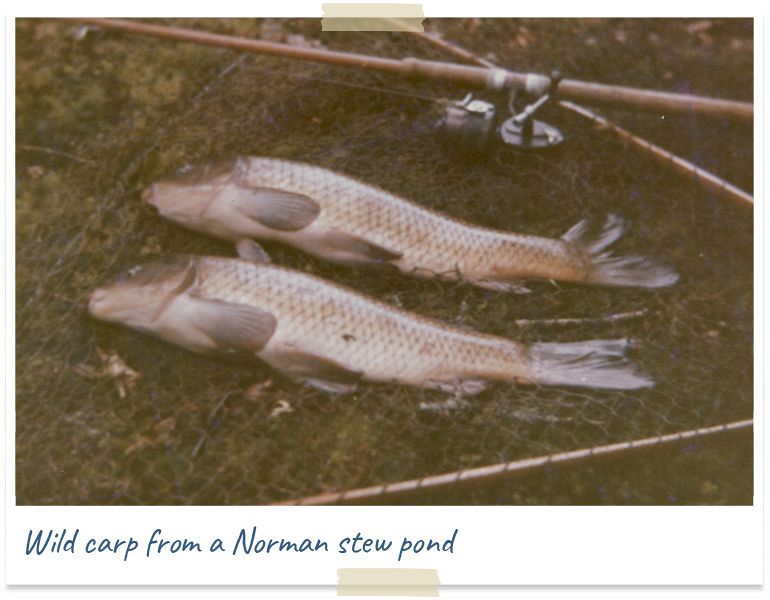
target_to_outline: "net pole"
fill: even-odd
[[[619,458],[643,450],[661,449],[675,445],[730,434],[751,434],[753,427],[753,418],[714,426],[613,444],[591,447],[508,462],[461,470],[420,478],[373,486],[323,494],[276,503],[278,505],[324,505],[387,502],[409,494],[452,489],[464,485],[481,485],[500,480],[508,480],[548,468],[589,464],[601,459]]]

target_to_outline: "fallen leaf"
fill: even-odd
[[[276,406],[274,407],[269,416],[270,419],[277,417],[282,414],[294,412],[294,410],[288,401],[284,400],[279,400]]]
[[[138,435],[132,444],[129,445],[124,451],[124,455],[128,455],[152,445],[152,443],[150,439],[143,435]]]
[[[97,347],[97,352],[101,363],[100,367],[96,367],[83,363],[79,363],[73,367],[73,371],[77,374],[88,379],[98,380],[99,379],[112,379],[117,387],[118,394],[121,399],[125,398],[134,386],[137,379],[141,377],[140,373],[132,369],[115,353],[107,354]]]
[[[284,37],[283,28],[277,19],[265,19],[262,23],[260,33],[260,37],[262,40],[276,42],[282,42]]]
[[[713,24],[711,20],[699,20],[692,23],[685,28],[689,33],[696,34],[707,30],[711,28]]]
[[[714,37],[705,32],[700,32],[697,36],[700,43],[704,46],[711,46],[715,43]]]
[[[140,255],[153,254],[158,254],[162,253],[162,246],[160,240],[157,236],[149,236],[144,245],[139,252]]]
[[[77,42],[85,38],[89,31],[97,28],[86,25],[80,25],[82,26],[75,27],[72,31],[72,35]]]
[[[44,174],[44,168],[38,165],[34,165],[27,168],[27,172],[31,179],[35,180],[39,178]]]
[[[258,382],[250,386],[244,391],[244,395],[248,400],[253,401],[257,401],[263,394],[266,391],[272,387],[273,383],[271,379],[262,382]]]
[[[466,28],[470,33],[474,33],[478,28],[481,24],[481,18],[471,18],[466,21]]]
[[[303,34],[291,34],[287,36],[286,41],[289,45],[300,47],[321,48],[325,47],[319,40],[306,38]]]
[[[745,40],[738,38],[732,38],[729,43],[729,46],[731,50],[739,51],[750,50],[752,49],[752,44],[750,40]]]
[[[535,39],[529,30],[525,27],[519,27],[516,37],[516,41],[519,46],[523,47],[527,47],[533,43]]]
[[[161,434],[166,433],[172,431],[175,427],[175,421],[174,417],[169,417],[162,420],[155,425],[153,429],[157,434]]]

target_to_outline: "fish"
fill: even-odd
[[[242,157],[212,165],[199,166],[147,186],[141,194],[143,201],[162,216],[181,226],[236,243],[243,239],[275,241],[292,246],[318,258],[348,265],[392,266],[409,275],[466,282],[482,288],[508,292],[528,292],[521,282],[528,280],[548,280],[597,285],[657,288],[671,285],[679,279],[676,271],[653,259],[637,256],[614,256],[606,249],[622,235],[625,221],[617,215],[582,220],[557,239],[505,232],[473,225],[422,206],[352,178],[316,166],[274,158]]]
[[[653,386],[653,380],[624,356],[630,342],[624,339],[600,339],[563,343],[524,343],[455,326],[401,309],[319,277],[259,260],[178,254],[134,267],[90,294],[89,313],[97,319],[121,324],[201,354],[244,354],[259,359],[290,378],[328,392],[349,394],[362,382],[378,382],[441,390],[471,396],[484,390],[490,380],[523,384],[629,390]]]

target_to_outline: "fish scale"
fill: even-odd
[[[455,270],[470,277],[480,274],[487,275],[490,268],[490,256],[501,258],[496,270],[506,272],[516,265],[524,278],[537,275],[533,266],[548,267],[548,261],[555,257],[568,263],[563,270],[583,271],[583,260],[578,252],[571,252],[563,241],[523,235],[504,235],[497,231],[471,225],[408,202],[383,190],[328,172],[323,169],[275,159],[252,158],[247,163],[245,178],[251,185],[280,188],[303,194],[318,201],[323,208],[317,224],[335,227],[344,221],[346,231],[405,254],[405,267],[452,277]]]
[[[321,356],[333,356],[337,362],[354,372],[363,372],[366,378],[378,380],[425,381],[434,378],[451,381],[498,370],[507,374],[506,378],[512,378],[516,374],[511,372],[512,356],[519,355],[524,360],[521,347],[513,342],[451,328],[440,322],[422,318],[313,277],[276,266],[229,259],[200,258],[198,292],[201,297],[257,306],[273,314],[278,322],[278,329],[260,356],[269,362],[276,349],[290,347]]]

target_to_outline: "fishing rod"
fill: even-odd
[[[78,22],[161,38],[205,45],[258,54],[263,54],[387,72],[404,76],[446,81],[489,90],[520,90],[536,96],[543,96],[552,85],[552,79],[545,75],[516,72],[497,67],[473,66],[426,60],[410,57],[399,59],[304,47],[187,29],[150,24],[134,20],[95,18],[79,18]],[[695,113],[706,116],[727,118],[750,123],[754,117],[752,103],[660,91],[563,79],[559,83],[559,95],[564,99],[600,105],[612,105],[620,108],[667,113]]]
[[[566,100],[557,100],[556,104],[562,108],[589,120],[601,130],[610,132],[620,139],[629,143],[634,147],[680,175],[692,180],[697,186],[718,196],[746,206],[753,205],[753,196],[724,179],[717,176],[687,160],[647,140],[636,135],[600,116],[587,108]],[[421,39],[443,49],[460,58],[488,68],[497,68],[494,63],[438,36],[422,32],[411,32]],[[559,95],[563,95],[561,87],[558,87]]]

